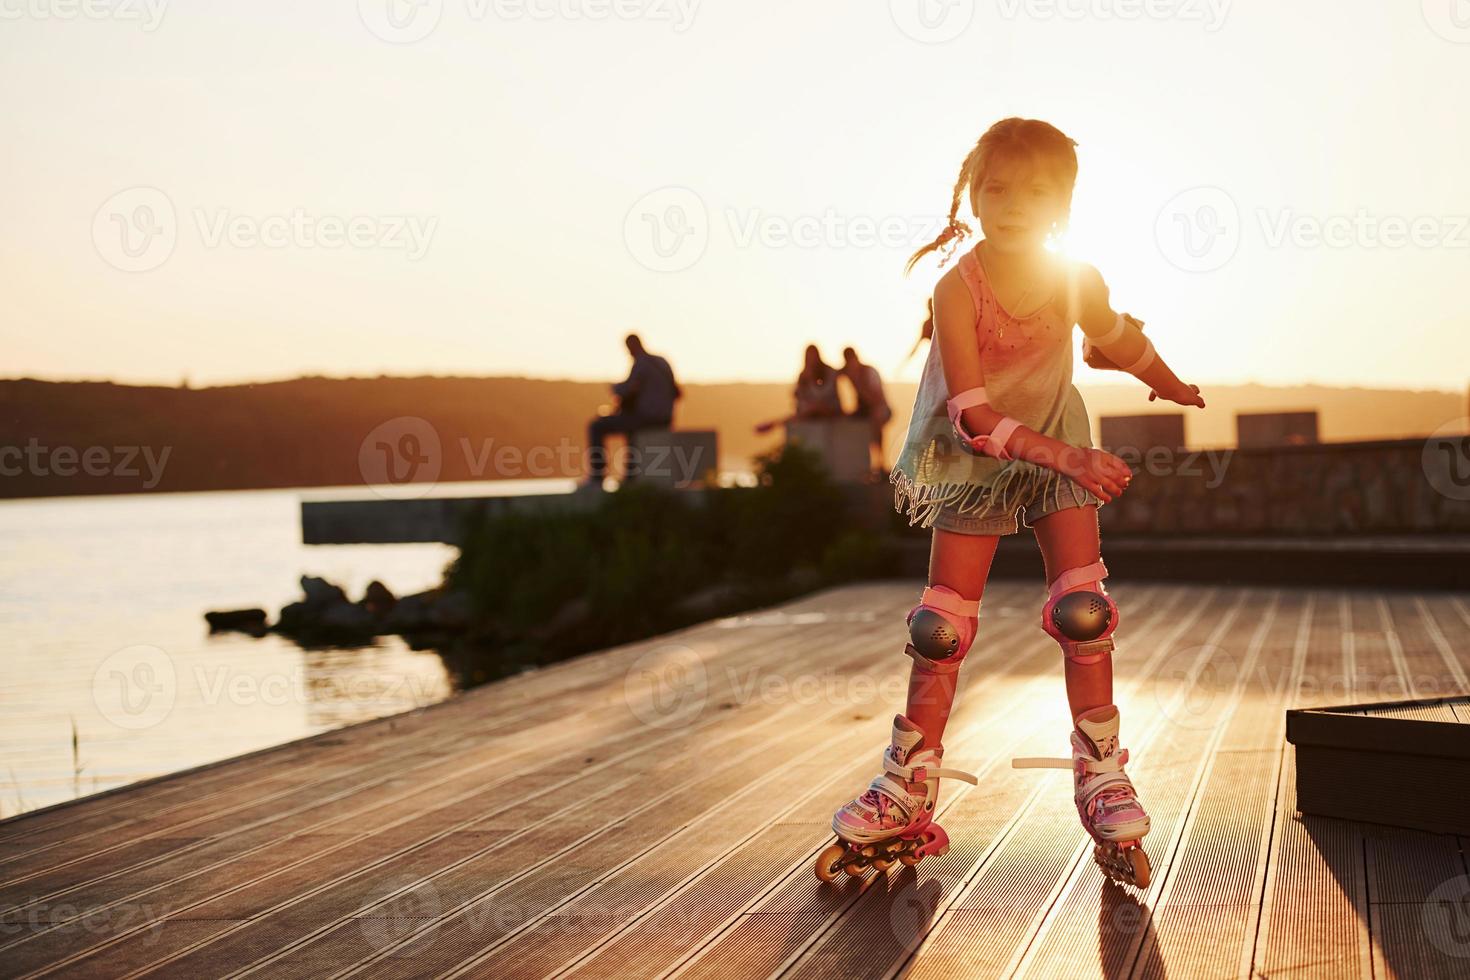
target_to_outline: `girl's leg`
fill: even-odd
[[[1063,571],[1096,563],[1101,556],[1096,504],[1063,509],[1036,520],[1033,529],[1044,560],[1048,587]],[[1079,664],[1067,657],[1064,666],[1067,695],[1073,719],[1090,709],[1113,703],[1111,656],[1103,656],[1095,663]]]
[[[981,598],[999,540],[999,536],[965,534],[934,529],[928,581],[931,586],[947,586],[968,601]],[[954,696],[959,672],[932,673],[921,671],[916,663],[911,670],[905,715],[924,733],[926,744],[933,746],[941,745]]]

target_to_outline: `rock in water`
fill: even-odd
[[[205,613],[205,618],[212,632],[238,631],[257,636],[263,636],[267,629],[266,623],[267,615],[263,608],[240,609],[242,610],[210,611]]]
[[[366,588],[361,604],[370,613],[377,618],[387,615],[397,603],[396,597],[384,584],[377,580],[373,580]]]

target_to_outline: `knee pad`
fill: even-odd
[[[1100,559],[1091,565],[1070,569],[1059,575],[1049,588],[1049,597],[1042,611],[1042,628],[1062,646],[1064,656],[1072,662],[1085,665],[1098,663],[1115,648],[1111,638],[1118,623],[1119,609],[1100,583],[1109,574]]]
[[[977,629],[980,600],[966,600],[948,586],[925,587],[920,603],[911,610],[907,618],[911,640],[905,651],[921,668],[929,672],[950,672],[956,670],[972,645]]]

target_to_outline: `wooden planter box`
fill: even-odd
[[[1470,696],[1291,710],[1287,711],[1286,739],[1296,746],[1297,806],[1305,813],[1453,834],[1470,835]]]

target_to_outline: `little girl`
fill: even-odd
[[[1021,766],[1060,764],[1073,771],[1075,803],[1085,828],[1096,842],[1095,855],[1108,876],[1145,888],[1150,866],[1140,844],[1150,822],[1124,769],[1128,753],[1119,746],[1120,711],[1113,702],[1111,653],[1119,610],[1102,585],[1108,571],[1100,559],[1097,508],[1125,491],[1132,475],[1124,460],[1092,446],[1087,409],[1072,382],[1072,326],[1082,326],[1088,363],[1127,371],[1163,399],[1204,408],[1198,387],[1183,383],[1156,353],[1137,320],[1111,310],[1108,289],[1096,268],[1064,260],[1044,247],[1067,226],[1077,169],[1075,142],[1044,121],[1010,118],[992,125],[965,159],[955,184],[947,229],[910,259],[909,266],[943,246],[948,257],[971,228],[956,217],[965,193],[984,235],[937,283],[933,297],[934,339],[926,361],[904,447],[892,475],[896,506],[915,524],[934,528],[928,585],[909,615],[911,670],[906,711],[896,716],[880,772],[865,792],[836,811],[831,825],[840,839],[819,856],[816,874],[830,882],[842,869],[853,875],[947,851],[949,838],[933,820],[941,777],[977,781],[969,773],[941,768],[942,741],[962,661],[976,636],[981,596],[1000,535],[1018,533],[1018,510],[1043,553],[1049,596],[1041,611],[1041,627],[1060,644],[1073,727],[1071,760],[1015,760]]]

